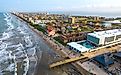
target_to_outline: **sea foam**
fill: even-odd
[[[34,40],[33,39],[33,35],[30,35],[31,33],[31,31],[29,35],[29,32],[28,34],[29,30],[26,26],[27,25],[22,25],[22,23],[20,22],[21,24],[18,24],[21,26],[18,26],[15,30],[15,28],[11,21],[12,21],[13,18],[12,18],[10,14],[6,13],[4,14],[5,18],[6,24],[8,27],[8,29],[4,32],[3,33],[0,38],[0,64],[5,64],[2,66],[0,66],[0,75],[2,75],[5,73],[2,74],[2,71],[6,71],[10,72],[14,71],[14,75],[18,75],[17,69],[18,65],[17,67],[18,62],[20,63],[24,61],[25,62],[21,65],[24,65],[24,74],[22,75],[27,75],[28,69],[29,71],[30,62],[32,61],[31,59],[33,59],[34,62],[35,61],[36,64],[32,65],[35,66],[36,66],[37,63],[36,48],[36,44],[33,43],[39,42]],[[17,40],[12,39],[10,38],[15,38],[17,37],[21,38],[20,39],[19,43],[13,42],[14,41],[19,41]],[[5,66],[7,67],[4,67]]]
[[[14,29],[14,27],[11,22],[12,18],[10,14],[8,13],[6,13],[4,14],[5,18],[4,20],[7,22],[8,29],[6,30],[10,31],[8,30]]]

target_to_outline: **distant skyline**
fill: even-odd
[[[121,13],[121,0],[0,0],[0,11],[26,11],[31,12],[46,11],[50,12],[51,11],[79,11],[90,12],[105,13]]]

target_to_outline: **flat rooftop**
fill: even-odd
[[[100,55],[93,58],[93,59],[104,66],[105,67],[110,66],[108,65],[114,64],[114,61],[113,60],[108,58],[107,60],[106,57],[104,55]],[[108,56],[107,55],[107,57],[108,57]]]
[[[89,49],[81,45],[76,42],[71,42],[66,44],[68,45],[80,51],[80,52],[84,52],[89,50]]]
[[[119,53],[116,53],[113,55],[121,58],[121,52],[117,52]]]
[[[117,24],[121,24],[121,22],[119,20],[116,20],[112,21],[105,21],[103,22],[113,23]]]
[[[112,30],[102,31],[91,33],[89,33],[87,34],[98,38],[106,37],[109,37],[117,35],[121,35],[121,29],[114,29]]]
[[[97,46],[95,46],[89,42],[85,40],[81,41],[75,42],[71,42],[66,44],[76,49],[77,50],[79,50],[81,52],[85,52],[90,50],[91,49],[95,48]]]

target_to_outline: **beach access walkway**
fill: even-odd
[[[99,55],[107,53],[111,52],[109,53],[120,51],[116,48],[118,48],[118,46],[111,47],[109,46],[111,46],[121,43],[120,41],[119,41],[115,42],[115,43],[104,46],[100,47],[96,49],[94,49],[89,52],[82,53],[83,56],[76,57],[72,57],[68,55],[69,59],[67,59],[53,63],[48,66],[51,68],[61,65],[69,63],[80,60],[83,62],[85,60],[87,60]],[[109,47],[111,48],[106,48]]]

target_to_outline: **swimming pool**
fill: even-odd
[[[90,43],[91,42],[86,41],[82,41],[82,42],[77,43],[89,49],[91,49],[95,47],[95,46]]]

